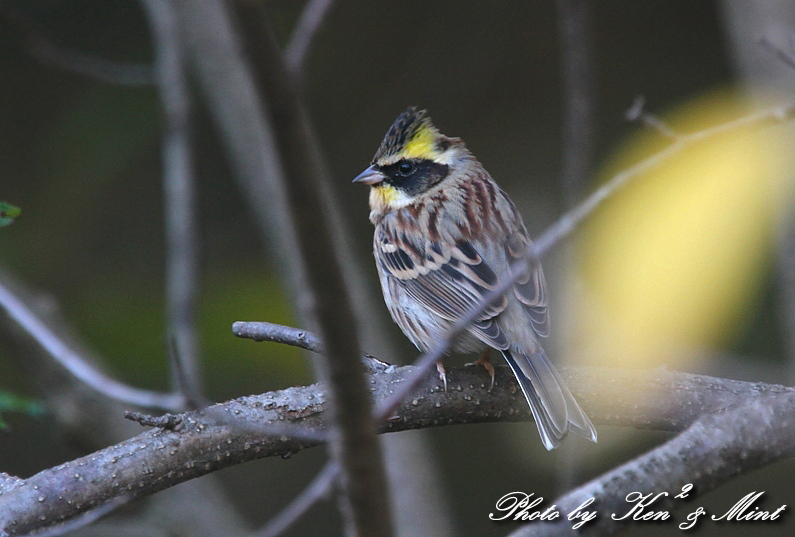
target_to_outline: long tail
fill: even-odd
[[[596,442],[598,436],[593,425],[567,388],[558,372],[543,353],[534,353],[529,356],[514,346],[512,349],[501,352],[514,373],[528,402],[538,428],[543,443],[547,450],[551,450],[559,446],[563,438],[570,431]]]

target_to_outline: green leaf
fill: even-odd
[[[39,417],[45,413],[45,408],[43,404],[36,400],[23,397],[4,391],[0,391],[0,412],[9,412],[7,411],[20,412],[35,417]],[[0,430],[7,427],[0,413]]]
[[[0,202],[0,227],[2,227],[13,223],[14,219],[18,217],[21,213],[21,209],[5,202]]]

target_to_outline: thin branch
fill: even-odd
[[[563,82],[563,163],[562,176],[567,208],[575,204],[581,197],[589,178],[593,159],[593,104],[595,92],[593,90],[593,61],[591,52],[592,44],[591,30],[592,6],[590,0],[557,0],[557,4],[562,58]]]
[[[679,136],[675,131],[657,116],[650,113],[645,110],[645,96],[639,95],[625,114],[626,120],[632,122],[638,122],[656,131],[663,136],[671,139],[675,139]]]
[[[236,337],[251,339],[257,341],[267,341],[285,344],[293,346],[314,352],[321,352],[321,343],[315,334],[308,331],[295,328],[267,322],[257,322],[251,321],[247,322],[239,321],[232,324],[232,332]]]
[[[97,57],[83,52],[70,49],[51,40],[36,22],[26,14],[5,4],[3,10],[6,17],[19,27],[22,32],[24,47],[31,56],[43,64],[88,77],[103,83],[126,86],[152,86],[155,82],[154,68],[147,64],[115,61]]]
[[[339,473],[339,469],[335,462],[328,462],[307,487],[296,497],[275,517],[249,537],[277,537],[293,525],[313,506],[320,501],[328,498],[335,480]]]
[[[767,50],[775,55],[776,57],[787,65],[795,69],[795,56],[791,52],[787,52],[777,46],[773,44],[766,38],[762,38],[759,42],[760,45]]]
[[[198,336],[196,332],[197,257],[198,241],[193,163],[191,144],[191,104],[187,81],[185,52],[176,12],[172,0],[141,0],[148,16],[156,51],[155,63],[158,87],[164,113],[163,162],[163,176],[166,252],[166,294],[168,330],[174,339],[174,346],[169,355],[172,360],[172,385],[184,395],[187,402],[196,408],[202,399]]]
[[[309,0],[306,4],[289,42],[284,52],[284,59],[286,68],[293,81],[300,82],[304,72],[306,60],[312,44],[334,4],[334,0]]]
[[[147,408],[157,408],[175,412],[184,409],[184,400],[180,394],[163,393],[135,388],[117,381],[98,369],[82,356],[77,353],[23,301],[10,290],[3,277],[0,281],[0,309],[39,347],[73,376],[101,394],[121,402]]]
[[[328,404],[322,387],[315,385],[251,396],[180,415],[182,426],[175,430],[152,430],[113,446],[44,471],[21,481],[5,479],[13,484],[3,494],[0,504],[0,530],[15,535],[54,524],[125,494],[141,497],[228,466],[259,458],[288,455],[320,443],[297,434],[269,435],[236,427],[235,419],[311,431],[322,430],[328,423]],[[774,385],[743,382],[675,372],[668,370],[635,371],[586,367],[560,369],[565,381],[595,423],[680,432],[706,414],[719,413],[741,402],[781,400],[780,412],[795,410],[795,389]],[[380,432],[393,432],[451,424],[533,420],[524,400],[515,396],[518,387],[507,366],[496,367],[496,385],[490,392],[488,375],[480,367],[451,368],[448,372],[449,392],[442,390],[435,379],[430,377],[381,425]],[[395,367],[375,361],[370,365],[373,397],[381,402],[411,378],[417,369],[411,366]],[[771,428],[787,431],[788,439],[779,432],[769,437],[771,442],[781,440],[781,449],[795,449],[795,441],[785,419],[769,421],[764,413],[737,428],[738,434],[762,443]]]
[[[673,509],[684,502],[674,498],[687,483],[693,485],[693,495],[706,493],[740,474],[754,470],[795,454],[795,431],[790,425],[795,405],[795,392],[753,396],[726,412],[706,415],[672,440],[568,493],[554,502],[560,513],[569,513],[590,498],[596,498],[588,510],[599,510],[600,516],[583,526],[588,535],[597,536],[611,535],[631,526],[627,523],[613,520],[611,513],[619,517],[627,512],[631,506],[624,500],[630,492],[638,491],[642,494],[668,492],[668,496],[655,503],[654,511]],[[513,533],[510,537],[553,537],[582,535],[579,531],[572,529],[573,524],[564,517],[549,523],[532,523]]]

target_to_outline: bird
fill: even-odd
[[[369,219],[374,226],[373,251],[384,299],[393,320],[420,352],[426,352],[449,333],[449,329],[509,274],[511,264],[525,258],[531,242],[522,218],[512,201],[460,139],[443,135],[433,124],[426,110],[413,106],[402,112],[388,129],[369,166],[352,182],[369,186]],[[492,302],[453,344],[453,352],[467,353],[484,352],[478,362],[488,369],[494,383],[494,371],[488,360],[489,349],[499,350],[515,376],[528,403],[545,449],[553,450],[570,431],[596,443],[597,432],[538,342],[549,332],[548,301],[544,273],[538,261],[528,263],[527,272],[502,297]],[[438,364],[440,375],[447,386],[443,366]]]

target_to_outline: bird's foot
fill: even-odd
[[[465,364],[468,366],[480,366],[484,367],[490,376],[491,383],[488,391],[491,391],[495,383],[495,371],[494,367],[491,363],[489,354],[490,350],[488,349],[483,352],[483,353],[478,360]]]

